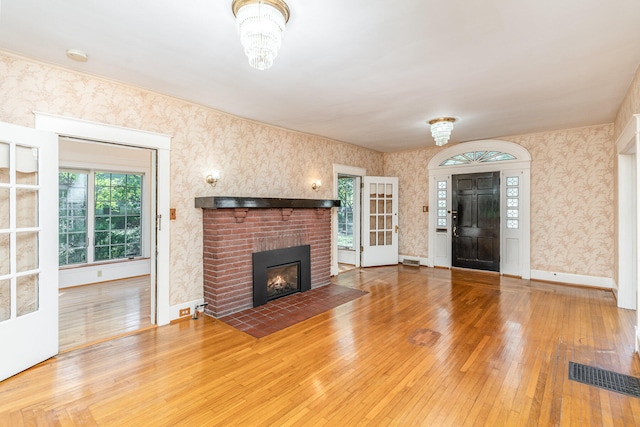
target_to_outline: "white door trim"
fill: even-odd
[[[360,267],[360,242],[361,234],[360,230],[361,224],[361,205],[360,188],[354,190],[355,204],[358,212],[354,212],[354,233],[356,253],[355,252],[356,267]],[[337,164],[333,164],[334,199],[338,199],[338,175],[348,175],[361,178],[366,176],[366,169],[352,166]],[[339,274],[338,261],[338,254],[337,235],[338,231],[337,216],[337,210],[333,210],[332,217],[332,252],[331,275],[335,276]]]
[[[171,136],[157,133],[128,128],[38,112],[34,112],[36,129],[50,131],[59,135],[130,146],[154,149],[157,153],[157,212],[159,216],[160,227],[156,234],[152,233],[152,238],[157,234],[157,241],[152,241],[152,247],[157,246],[157,257],[154,264],[153,259],[155,255],[152,249],[152,268],[156,265],[157,283],[157,293],[156,297],[157,313],[156,324],[161,325],[168,324],[171,319],[169,300],[170,261],[169,257],[170,243],[170,224],[169,220],[170,198],[170,154]]]
[[[453,145],[437,153],[430,161],[428,165],[429,183],[429,236],[429,266],[439,265],[451,268],[451,213],[451,197],[449,184],[447,227],[437,227],[437,180],[446,180],[451,184],[451,175],[499,171],[501,175],[501,238],[500,253],[501,265],[500,269],[502,273],[518,275],[527,280],[531,277],[530,256],[530,174],[531,156],[525,148],[512,142],[500,140],[479,140]],[[506,190],[505,177],[517,174],[520,178],[519,194],[520,204],[520,228],[516,231],[507,228],[504,202],[506,198]],[[497,151],[513,155],[516,159],[491,162],[474,162],[463,165],[454,165],[442,166],[441,163],[454,156],[477,151]],[[437,242],[436,228],[446,228],[446,253],[444,253],[443,262],[436,264],[436,256],[435,249],[437,245],[443,246],[442,242]],[[517,262],[512,269],[505,271],[506,261],[514,255],[506,253],[506,239],[517,240]]]
[[[640,246],[638,239],[638,214],[640,210],[640,189],[638,183],[638,172],[640,168],[640,159],[638,155],[640,151],[640,114],[635,114],[630,120],[616,141],[616,145],[618,160],[618,229],[618,257],[617,298],[618,308],[637,309],[640,305],[638,294],[638,278]],[[636,324],[640,325],[640,315]]]

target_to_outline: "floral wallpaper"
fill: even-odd
[[[440,148],[432,147],[414,151],[384,154],[320,137],[287,130],[247,120],[171,97],[0,52],[0,121],[34,127],[33,110],[172,135],[171,172],[171,206],[177,209],[177,219],[171,222],[171,258],[170,305],[202,298],[202,212],[194,207],[194,197],[218,195],[310,198],[332,198],[332,172],[334,163],[366,168],[370,175],[399,176],[400,254],[428,257],[428,214],[422,211],[422,205],[428,205],[428,182],[427,163]],[[609,124],[582,128],[500,138],[526,146],[532,156],[531,268],[535,269],[607,277],[614,277],[614,125]],[[615,132],[632,112],[640,112],[640,79],[637,75],[618,115]],[[221,176],[216,188],[211,188],[203,179],[211,168],[220,170]],[[319,178],[324,184],[318,193],[311,191],[311,183]]]
[[[614,170],[615,148],[613,142],[613,124],[503,138],[523,146],[528,149],[532,157],[531,174],[531,269],[602,277],[614,277],[615,229],[614,217],[615,213]]]
[[[172,135],[171,156],[171,206],[177,209],[177,219],[171,222],[171,254],[170,305],[202,298],[202,211],[194,208],[194,197],[215,195],[308,198],[332,198],[333,163],[365,168],[373,175],[383,175],[383,159],[380,153],[324,138],[286,130],[254,122],[167,96],[0,52],[0,121],[34,127],[33,110]],[[210,169],[219,169],[222,177],[214,190],[203,179]],[[311,183],[319,178],[324,184],[318,193],[311,190]]]
[[[634,78],[618,111],[615,122],[615,134],[614,141],[616,140],[631,118],[632,115],[636,114],[640,114],[640,65],[637,70]]]
[[[532,157],[531,180],[531,269],[603,277],[613,277],[615,233],[613,217],[615,213],[614,194],[614,167],[615,149],[613,145],[613,124],[582,128],[498,138],[516,143],[528,149]],[[422,150],[384,154],[385,174],[399,177],[400,187],[400,220],[399,252],[404,255],[428,257],[428,214],[422,212],[422,205],[428,205],[428,163],[439,148],[432,147]]]

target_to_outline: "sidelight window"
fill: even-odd
[[[448,191],[447,186],[447,181],[437,181],[437,227],[447,227],[447,195]]]
[[[520,211],[520,181],[518,176],[507,177],[506,183],[507,187],[506,191],[507,195],[507,229],[519,229]]]

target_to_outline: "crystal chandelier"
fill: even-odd
[[[446,144],[449,140],[451,133],[453,129],[453,123],[457,120],[452,117],[442,117],[440,118],[433,119],[428,122],[431,127],[431,132],[437,146],[442,146]]]
[[[241,41],[250,64],[253,68],[264,70],[271,67],[281,45],[286,22],[288,22],[290,13],[287,4],[281,0],[233,0],[232,7]]]

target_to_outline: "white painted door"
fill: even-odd
[[[58,353],[58,268],[57,264],[58,192],[58,142],[55,134],[8,124],[0,122],[0,381],[18,373]]]
[[[363,219],[362,223],[363,229],[362,245],[363,249],[361,256],[363,267],[398,264],[398,177],[375,177],[365,176],[363,180],[362,205]]]

